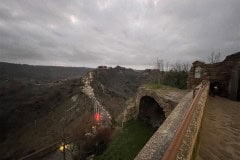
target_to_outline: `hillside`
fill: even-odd
[[[70,67],[50,66],[38,66],[22,64],[16,64],[10,63],[0,62],[0,80],[16,80],[28,82],[34,82],[38,83],[43,82],[50,82],[60,80],[64,80],[69,79],[78,78],[82,77],[85,73],[93,69],[88,68],[80,67]]]
[[[83,79],[88,79],[90,74],[87,74],[81,78],[71,79],[63,81],[58,81],[56,75],[50,76],[57,81],[44,82],[42,74],[37,75],[38,71],[32,75],[25,72],[22,74],[30,77],[24,78],[19,70],[16,75],[4,74],[10,76],[11,80],[7,80],[1,82],[0,99],[1,106],[0,108],[1,130],[1,141],[0,152],[3,156],[3,158],[12,157],[18,158],[33,152],[47,145],[57,141],[60,133],[59,129],[61,128],[63,121],[66,121],[66,125],[64,122],[65,129],[69,134],[77,125],[81,125],[83,118],[89,115],[93,115],[93,102],[89,96],[84,91],[85,83],[84,85]],[[91,75],[93,75],[92,80],[89,87],[92,87],[96,98],[115,121],[119,117],[126,106],[130,97],[134,96],[139,86],[143,83],[151,81],[154,81],[154,75],[151,70],[141,71],[137,71],[120,67],[115,68],[91,70]],[[41,83],[36,83],[28,80],[33,79],[42,81]],[[27,68],[36,68],[31,66],[27,66]],[[5,64],[5,70],[12,70],[8,69]],[[74,73],[71,73],[72,77],[75,77]],[[45,73],[48,75],[52,73]]]
[[[24,127],[33,124],[35,120],[43,117],[51,111],[53,111],[58,105],[63,103],[66,99],[72,96],[76,92],[77,86],[81,85],[81,81],[77,80],[92,69],[89,68],[75,67],[66,67],[38,66],[15,64],[0,62],[0,131],[0,143],[4,142],[11,137],[11,134],[17,132]]]
[[[134,96],[137,90],[140,85],[145,83],[155,81],[155,71],[148,70],[142,71],[137,71],[132,69],[128,69],[121,67],[117,66],[119,67],[107,69],[101,69],[95,70],[93,75],[94,77],[93,82],[92,80],[91,86],[94,88],[95,94],[97,98],[101,103],[110,113],[113,117],[115,119],[117,119],[123,111],[126,104],[129,99]]]

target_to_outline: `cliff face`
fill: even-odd
[[[130,69],[128,69],[120,67],[115,67],[117,68],[99,69],[93,71],[93,80],[91,81],[91,85],[94,90],[95,94],[96,97],[99,101],[110,114],[112,116],[112,120],[117,121],[122,121],[121,117],[119,120],[119,117],[123,112],[129,104],[129,100],[130,100],[136,96],[137,90],[140,85],[151,82],[156,81],[155,76],[155,71],[138,71]]]
[[[95,112],[101,110],[102,115],[106,118],[104,124],[109,125],[119,117],[126,107],[130,98],[135,96],[138,87],[145,82],[154,81],[154,77],[152,71],[137,71],[120,67],[114,68],[101,68],[88,72],[83,78],[57,82],[37,83],[32,82],[30,83],[19,81],[4,81],[1,87],[5,89],[1,91],[1,105],[0,111],[1,118],[5,120],[0,122],[7,128],[2,128],[1,131],[6,131],[6,133],[3,137],[0,147],[1,159],[9,157],[18,159],[19,158],[35,151],[58,140],[59,134],[62,132],[58,130],[64,125],[65,130],[70,133],[76,126],[80,124],[83,117],[87,115],[94,115]],[[17,86],[18,82],[21,84],[18,88]],[[10,86],[15,86],[14,89]]]
[[[38,150],[39,149],[57,141],[58,141],[62,133],[62,128],[69,132],[76,126],[84,115],[92,112],[92,101],[81,91],[82,83],[80,79],[70,81],[43,89],[44,94],[39,93],[35,95],[28,97],[22,97],[26,94],[19,93],[15,96],[8,98],[14,99],[20,97],[25,98],[17,101],[12,105],[14,107],[10,110],[4,110],[3,106],[1,106],[1,113],[2,117],[5,121],[4,126],[6,126],[6,133],[2,142],[1,141],[0,149],[1,159],[9,157],[17,159],[23,156]],[[33,92],[33,90],[23,91],[26,92]]]
[[[9,132],[13,132],[31,123],[35,120],[40,118],[44,116],[49,112],[53,110],[67,99],[77,93],[79,89],[76,87],[81,85],[81,81],[77,80],[92,69],[80,67],[68,67],[46,66],[37,66],[21,64],[14,64],[10,63],[0,62],[0,129],[0,143],[6,139]]]

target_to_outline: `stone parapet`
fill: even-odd
[[[201,124],[203,112],[207,98],[208,94],[209,87],[209,83],[204,84],[197,87],[201,87],[198,92],[196,96],[198,97],[193,100],[193,92],[189,92],[180,102],[174,109],[164,122],[155,133],[140,152],[136,157],[135,160],[150,160],[173,159],[186,159],[190,160],[193,157],[196,150],[197,142],[197,137]],[[177,139],[181,139],[176,148],[174,145],[174,141]],[[173,150],[177,152],[173,156],[171,155],[174,151]],[[166,154],[170,155],[171,158],[167,158]],[[180,134],[182,138],[178,138],[179,135]],[[188,119],[188,123],[186,123],[186,119]],[[190,112],[191,116],[188,116]],[[173,146],[174,149],[170,148]]]
[[[186,112],[192,101],[192,92],[189,92],[179,103],[174,109],[164,122],[155,133],[143,148],[140,152],[135,158],[135,160],[155,160],[162,159],[163,156],[168,147],[172,140],[176,132],[179,125],[180,125],[184,118],[184,116]]]
[[[201,125],[203,114],[207,99],[208,95],[209,87],[208,85],[201,94],[199,99],[196,105],[196,107],[193,113],[193,114],[190,125],[189,125],[185,135],[182,142],[181,146],[177,155],[177,159],[181,160],[184,159],[191,160],[189,159],[194,159],[196,155],[198,145],[198,141],[197,140],[199,132]]]

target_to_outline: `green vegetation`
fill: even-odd
[[[170,86],[165,85],[157,83],[149,83],[145,85],[147,88],[152,89],[175,89]]]
[[[186,89],[187,87],[187,82],[188,72],[184,71],[178,71],[170,70],[169,72],[165,72],[164,75],[163,82],[161,82],[165,85],[167,85],[181,89]]]
[[[150,89],[174,89],[172,88],[186,89],[187,87],[187,82],[188,72],[186,71],[171,70],[166,72],[162,72],[158,75],[158,80],[156,80],[152,83],[147,84],[146,87]]]
[[[154,133],[154,129],[150,126],[141,121],[136,120],[132,120],[124,124],[123,128],[116,136],[109,145],[106,151],[101,155],[94,158],[94,160],[132,160],[138,153],[153,134]]]

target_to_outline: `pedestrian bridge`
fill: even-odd
[[[240,103],[231,101],[227,99],[218,97],[208,97],[209,87],[209,81],[203,81],[200,85],[186,95],[173,110],[140,152],[136,157],[135,160],[158,160],[193,159],[202,160],[209,159],[213,160],[228,159],[238,159],[240,156]]]
[[[155,133],[140,152],[134,160],[149,160],[166,159],[164,160],[173,159],[191,159],[196,153],[197,145],[197,141],[201,124],[203,113],[205,106],[208,94],[209,86],[209,82],[204,81],[195,89],[187,94],[178,104],[164,122],[158,129]]]

